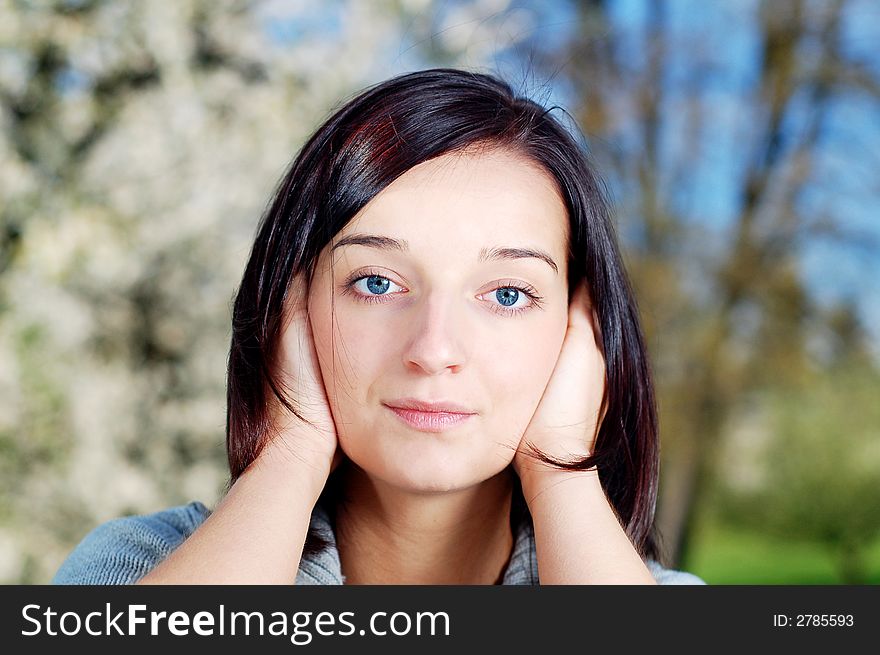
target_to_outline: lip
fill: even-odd
[[[470,409],[452,401],[438,400],[440,401],[426,401],[413,398],[403,398],[396,400],[383,403],[387,406],[393,408],[415,410],[421,412],[447,413],[456,414],[466,414],[470,415],[476,413]]]
[[[415,399],[402,399],[384,405],[389,409],[402,421],[411,428],[425,432],[438,433],[457,426],[465,422],[472,417],[475,413],[455,403],[446,401],[434,402],[419,401]]]
[[[438,433],[456,426],[466,421],[471,418],[473,414],[454,413],[444,412],[426,412],[402,408],[387,406],[391,411],[407,425],[419,431]]]

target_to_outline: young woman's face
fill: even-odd
[[[511,461],[553,371],[567,327],[568,304],[567,267],[568,219],[552,178],[536,165],[508,151],[448,154],[415,167],[392,183],[363,208],[320,254],[309,298],[310,319],[324,384],[343,452],[369,475],[410,491],[447,491],[475,485],[502,471]],[[392,408],[408,400],[455,403],[473,414],[436,432],[414,426]],[[403,413],[417,422],[427,420],[430,415]]]

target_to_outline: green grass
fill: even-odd
[[[837,572],[833,554],[817,544],[780,539],[717,524],[709,524],[696,534],[692,556],[682,568],[701,577],[709,584],[769,584],[826,585],[843,584]],[[867,551],[868,584],[880,584],[880,538]]]

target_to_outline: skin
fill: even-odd
[[[344,471],[348,502],[340,508],[337,524],[339,552],[348,582],[434,583],[442,570],[450,582],[495,582],[506,564],[512,544],[509,517],[512,483],[508,469],[553,373],[568,326],[567,250],[568,219],[554,182],[543,170],[515,153],[498,150],[445,155],[412,168],[373,199],[320,254],[309,298],[309,315],[318,359],[341,450],[353,463]],[[406,426],[382,404],[406,396],[457,401],[478,413],[466,423],[441,434],[421,433]],[[498,247],[532,248],[547,252],[559,270],[536,258],[480,261],[481,249]],[[381,235],[407,242],[407,251],[380,249],[363,245],[332,246],[353,234]],[[543,299],[536,305],[521,291],[513,306],[524,311],[508,315],[495,290],[529,285]],[[345,282],[360,275],[378,275],[388,282],[385,294],[372,291],[364,278],[348,289]],[[384,302],[364,302],[370,296]]]

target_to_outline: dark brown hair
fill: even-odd
[[[256,459],[268,437],[268,402],[272,393],[295,414],[295,399],[283,398],[271,367],[283,324],[284,303],[292,278],[304,273],[310,282],[319,253],[362,207],[407,170],[430,159],[473,146],[501,147],[519,153],[542,167],[556,180],[570,220],[569,293],[584,279],[597,314],[606,366],[605,416],[598,433],[592,457],[574,463],[545,460],[565,469],[588,469],[597,465],[602,486],[629,538],[643,557],[659,558],[654,520],[659,472],[658,430],[652,379],[634,298],[621,259],[601,182],[593,170],[584,149],[548,109],[515,94],[509,85],[493,76],[453,69],[432,69],[399,76],[365,90],[338,109],[305,144],[282,179],[262,219],[234,304],[228,371],[227,448],[232,483]],[[308,534],[306,553],[325,545],[316,534]],[[523,508],[520,489],[516,507]]]

